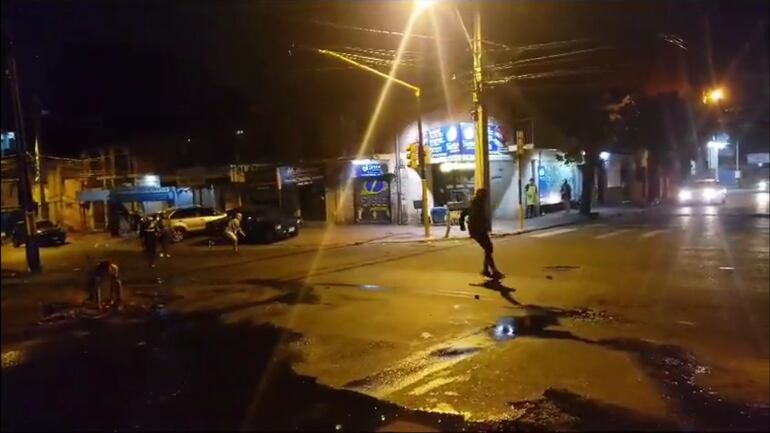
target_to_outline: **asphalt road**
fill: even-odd
[[[341,246],[319,249],[297,243],[245,247],[237,256],[223,246],[210,249],[192,239],[174,247],[173,256],[151,269],[142,262],[135,242],[112,242],[106,246],[74,245],[46,251],[49,275],[37,282],[10,275],[14,257],[3,258],[2,430],[41,429],[323,429],[327,430],[588,429],[694,429],[767,430],[770,426],[769,310],[770,226],[767,194],[733,192],[725,206],[661,207],[642,214],[496,239],[495,257],[507,277],[498,285],[479,277],[482,255],[471,241]],[[109,317],[68,319],[40,325],[29,324],[40,317],[40,303],[76,300],[85,258],[110,257],[120,262],[133,305]]]

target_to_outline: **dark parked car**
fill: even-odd
[[[47,220],[43,220],[36,222],[36,234],[40,245],[54,245],[63,244],[66,240],[66,233],[61,227]],[[14,247],[18,247],[26,242],[27,238],[25,222],[23,221],[18,221],[14,227],[12,235],[12,240]]]
[[[229,220],[237,213],[241,213],[243,217],[241,223],[241,227],[245,233],[244,242],[260,242],[269,243],[299,235],[299,225],[301,220],[297,217],[288,214],[277,208],[269,206],[252,206],[233,209],[227,212],[227,218],[207,223],[207,233],[214,238],[220,238]]]

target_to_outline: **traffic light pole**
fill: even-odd
[[[13,54],[9,52],[6,73],[12,95],[15,125],[17,130],[16,142],[16,151],[18,168],[19,188],[19,196],[24,213],[27,239],[25,245],[28,270],[32,273],[40,273],[42,270],[35,224],[34,208],[29,169],[29,163],[26,146],[26,138],[23,119],[23,115],[18,84],[16,63]]]
[[[330,56],[367,71],[407,88],[413,91],[416,97],[417,106],[418,148],[418,159],[420,167],[420,171],[422,187],[422,204],[423,212],[422,221],[424,226],[426,238],[430,236],[431,231],[428,204],[428,188],[425,167],[425,150],[423,141],[422,120],[421,92],[420,88],[370,67],[355,61],[339,53],[323,49],[318,49],[318,53]]]

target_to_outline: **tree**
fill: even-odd
[[[610,92],[600,93],[589,91],[580,93],[574,93],[566,98],[560,98],[543,107],[545,116],[560,129],[566,140],[561,149],[564,153],[559,157],[564,163],[580,164],[582,176],[582,189],[580,201],[580,213],[588,215],[591,211],[591,203],[594,191],[594,175],[599,159],[599,153],[617,139],[619,129],[623,127],[623,112],[633,105],[633,100],[626,94],[620,99]]]

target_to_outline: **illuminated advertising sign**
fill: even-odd
[[[431,151],[431,163],[460,162],[471,162],[475,160],[475,124],[468,122],[461,122],[442,126],[427,131],[425,140]],[[490,123],[488,127],[489,145],[489,152],[490,160],[496,160],[511,159],[505,144],[505,138],[499,125]]]

